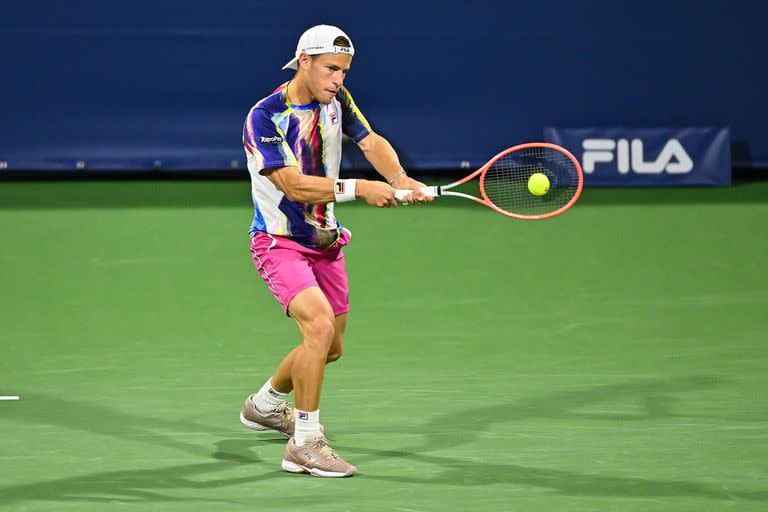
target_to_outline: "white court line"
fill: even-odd
[[[18,396],[0,396],[0,401],[6,400],[5,401],[15,400],[19,400],[21,398]]]

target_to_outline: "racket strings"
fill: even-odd
[[[483,179],[484,192],[488,200],[498,208],[514,215],[531,216],[542,215],[556,211],[568,204],[577,192],[579,183],[579,174],[577,168],[567,155],[557,150],[546,147],[528,147],[508,153],[496,160],[486,172]],[[536,173],[544,174],[549,181],[549,190],[541,195],[535,195],[528,187],[529,178]]]

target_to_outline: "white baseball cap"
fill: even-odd
[[[350,38],[340,29],[334,26],[328,25],[316,25],[305,31],[301,36],[298,42],[294,58],[285,65],[282,69],[298,69],[298,60],[301,53],[305,53],[309,55],[315,55],[327,53],[354,55],[354,48]],[[345,37],[350,43],[350,48],[345,47],[335,46],[333,43],[337,37]]]

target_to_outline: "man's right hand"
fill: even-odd
[[[356,186],[356,195],[364,200],[370,205],[378,207],[397,207],[398,203],[395,197],[395,189],[387,184],[380,181],[358,180]]]

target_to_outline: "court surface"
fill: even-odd
[[[586,189],[580,203],[562,217],[536,222],[510,220],[479,206],[448,198],[429,206],[378,210],[358,203],[340,205],[337,216],[354,232],[347,254],[353,301],[343,359],[329,367],[320,413],[333,447],[360,468],[360,476],[342,481],[287,474],[279,469],[285,441],[277,435],[249,432],[237,422],[242,400],[261,385],[283,354],[298,342],[297,333],[259,278],[249,258],[247,231],[252,213],[247,181],[153,182],[0,182],[0,395],[21,395],[21,401],[0,401],[0,509],[103,511],[275,510],[394,511],[507,510],[544,511],[756,511],[768,508],[768,354],[766,310],[768,306],[768,183],[746,184],[727,189]]]

